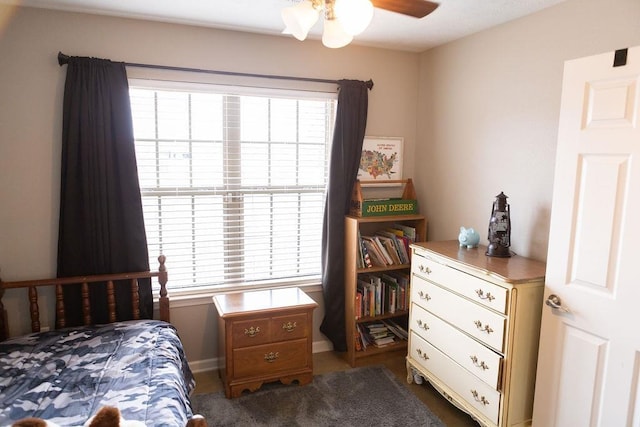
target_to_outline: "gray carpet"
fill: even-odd
[[[268,384],[258,391],[233,399],[226,399],[223,392],[193,395],[192,402],[194,412],[205,416],[209,426],[354,426],[403,426],[444,427],[443,423],[384,366],[372,366],[314,376],[313,382],[304,386],[292,385],[286,386],[279,383]]]

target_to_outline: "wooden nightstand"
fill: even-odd
[[[313,377],[312,360],[312,335],[313,311],[318,304],[298,288],[279,289],[242,292],[216,295],[213,300],[219,315],[218,342],[220,366],[220,374],[224,384],[226,398],[239,397],[244,390],[254,391],[260,388],[265,382],[279,381],[286,385],[296,381],[301,385],[310,383]]]

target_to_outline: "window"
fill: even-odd
[[[329,153],[336,107],[336,94],[248,89],[203,85],[174,88],[142,86],[133,81],[130,90],[138,168],[151,266],[155,265],[158,253],[166,254],[172,289],[200,287],[253,285],[300,282],[319,278],[323,213]]]

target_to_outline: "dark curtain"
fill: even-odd
[[[344,255],[344,216],[349,213],[351,193],[356,180],[366,128],[368,107],[368,91],[373,85],[371,81],[367,82],[351,80],[340,80],[339,87],[337,113],[329,167],[328,185],[324,211],[322,261],[322,281],[325,310],[325,316],[320,327],[321,332],[331,340],[336,351],[347,351],[345,332]]]
[[[93,58],[71,57],[68,62],[63,103],[61,186],[57,273],[58,277],[143,271],[149,270],[148,252],[137,171],[128,83],[124,64]],[[106,286],[92,286],[90,296],[93,323],[108,323]],[[82,324],[82,311],[79,289],[72,289],[64,295],[67,326]],[[131,300],[129,283],[116,283],[117,320],[126,320],[131,318]],[[150,280],[140,284],[140,314],[143,319],[152,317],[153,305]]]

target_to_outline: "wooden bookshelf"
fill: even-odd
[[[359,359],[382,353],[403,350],[407,349],[407,341],[400,340],[383,347],[368,346],[363,350],[356,350],[356,343],[357,325],[391,319],[402,325],[407,326],[409,309],[379,315],[365,316],[356,319],[356,295],[358,287],[358,281],[363,275],[399,272],[410,274],[410,263],[394,264],[383,266],[374,266],[367,268],[359,265],[360,251],[360,237],[374,235],[379,231],[392,227],[396,224],[401,224],[414,228],[416,232],[416,241],[425,241],[427,232],[427,220],[422,214],[366,217],[347,215],[345,219],[345,316],[347,343],[347,350],[346,357],[351,366],[356,366]]]

